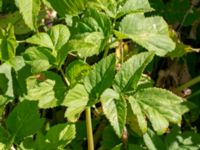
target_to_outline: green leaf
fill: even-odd
[[[90,0],[88,4],[88,7],[91,8],[95,9],[95,8],[103,11],[110,17],[115,18],[116,16],[117,10],[117,6],[119,2],[120,1],[116,2],[116,0],[100,0],[102,1],[96,0]]]
[[[127,123],[133,131],[134,131],[139,135],[143,135],[147,130],[147,122],[145,117],[142,112],[141,108],[137,102],[133,97],[129,97],[128,102],[129,102],[128,104],[127,119]]]
[[[6,28],[6,27],[10,22],[13,26],[14,25],[15,34],[16,34],[20,35],[25,34],[31,31],[29,27],[25,24],[21,14],[20,15],[19,11],[15,11],[15,12],[7,14],[5,14],[3,18],[0,19],[0,27],[2,28]]]
[[[84,86],[85,85],[78,84],[76,86],[71,89],[70,89],[66,95],[62,104],[63,106],[67,106],[68,107],[65,114],[65,117],[67,117],[68,121],[73,122],[77,121],[79,119],[80,115],[84,109],[85,109],[87,104],[89,100],[89,96]]]
[[[98,11],[99,10],[92,9],[88,9],[85,13],[83,18],[78,19],[80,20],[75,20],[74,24],[77,25],[72,28],[72,33],[78,34],[88,32],[100,32],[104,33],[104,36],[107,37],[109,36],[112,31],[112,26],[111,21],[109,17],[103,13]]]
[[[168,133],[165,139],[165,142],[169,150],[170,149],[175,149],[179,147],[179,144],[176,138],[177,136],[181,136],[181,132],[178,126],[174,126],[170,131],[169,135]]]
[[[80,81],[81,83],[83,78],[84,79],[85,75],[86,77],[87,75],[88,74],[90,70],[90,66],[82,61],[80,60],[75,60],[73,61],[67,66],[65,70],[65,74],[68,78],[70,82],[71,85],[73,85]]]
[[[21,13],[26,24],[30,29],[35,30],[36,30],[36,27],[37,19],[40,9],[40,0],[15,0],[15,4],[16,3],[18,8],[19,8],[20,13]]]
[[[176,43],[176,48],[171,52],[166,55],[172,58],[172,59],[177,58],[183,57],[186,53],[192,51],[192,47],[190,47],[190,46],[180,42],[181,41],[177,42]]]
[[[5,15],[2,19],[1,17],[0,24],[1,29],[2,28],[6,28],[6,26],[10,23],[14,25],[14,24],[22,18],[19,12],[17,11],[15,11],[15,12],[7,14],[5,14]]]
[[[47,132],[46,136],[46,140],[45,141],[50,144],[50,148],[53,150],[58,149],[62,149],[68,144],[75,138],[76,131],[75,126],[74,124],[62,123],[64,124],[58,124],[50,128],[51,129]]]
[[[142,74],[141,78],[139,80],[137,85],[137,89],[147,88],[148,87],[153,87],[154,86],[154,82],[151,78],[151,77],[145,74]]]
[[[17,71],[16,72],[23,68],[24,66],[25,68],[25,62],[23,57],[21,56],[15,56],[14,58],[9,61],[9,65],[12,66],[13,70]]]
[[[102,41],[104,38],[104,34],[103,36],[102,32],[90,32],[92,33],[87,33],[79,34],[79,36],[69,41],[68,46],[71,51],[77,51],[79,56],[83,58],[86,57],[88,57],[99,54],[101,51],[100,52]]]
[[[16,95],[16,97],[22,97],[26,92],[27,94],[26,85],[27,87],[26,83],[26,79],[33,74],[31,72],[31,67],[27,65],[26,64],[24,58],[21,56],[16,56],[15,58],[9,61],[9,62],[12,67],[14,71],[13,72],[13,89]]]
[[[136,92],[132,98],[129,98],[129,103],[137,103],[141,110],[144,116],[145,115],[149,119],[154,129],[158,134],[162,134],[165,133],[169,125],[169,122],[176,124],[180,124],[181,122],[183,113],[185,113],[186,108],[182,106],[183,102],[182,98],[177,96],[169,91],[162,89],[157,88],[153,87],[155,88],[150,88],[142,89]]]
[[[123,143],[122,143],[120,144],[119,144],[112,148],[111,150],[121,150],[123,147]]]
[[[148,131],[146,134],[144,134],[143,138],[145,143],[149,150],[158,150],[162,149],[163,150],[167,150],[167,148],[165,144],[161,139],[160,137],[156,135],[153,131],[149,130]]]
[[[119,137],[121,137],[124,127],[125,127],[126,117],[127,110],[126,109],[126,103],[124,99],[120,97],[118,93],[111,89],[107,89],[102,95],[101,97],[101,101],[103,109],[103,111],[105,115],[110,122],[116,133]]]
[[[0,148],[1,150],[5,150],[9,149],[9,142],[11,141],[11,137],[8,131],[0,126],[0,138],[1,136],[0,141]]]
[[[2,119],[2,117],[1,117],[3,113],[7,103],[9,102],[7,97],[2,95],[0,95],[0,119]]]
[[[49,49],[56,50],[60,50],[67,42],[69,38],[70,34],[70,33],[67,27],[64,25],[59,24],[54,26],[49,30],[48,34],[43,32],[38,33],[27,39],[26,38],[26,42],[37,45],[44,47],[51,48]]]
[[[118,138],[118,137],[111,126],[106,126],[102,132],[103,132],[102,140],[101,143],[101,147],[104,149],[108,149],[108,150],[112,149],[115,145],[117,145],[121,143],[121,139],[120,138],[122,137]]]
[[[0,73],[0,94],[2,94],[6,93],[6,92],[8,88],[8,80],[5,75],[6,74]],[[1,69],[1,68],[0,67],[0,69]]]
[[[39,32],[41,33],[38,33],[27,39],[26,38],[26,42],[37,45],[48,48],[53,49],[54,49],[54,46],[50,37],[47,33]]]
[[[152,11],[154,10],[150,5],[149,0],[127,0],[127,2],[121,7],[123,8],[120,8],[118,12],[117,17],[118,18],[127,14],[131,13],[146,12]]]
[[[14,27],[12,25],[8,25],[8,27],[4,30],[0,29],[0,60],[8,61],[9,60],[13,58],[14,58],[17,45],[17,44],[14,33]]]
[[[47,149],[52,150],[50,146],[50,143],[47,143],[45,137],[45,135],[43,135],[42,131],[41,131],[37,132],[37,133],[35,137],[36,138],[35,141],[34,148],[40,150]]]
[[[166,136],[165,141],[166,144],[168,149],[171,150],[177,149],[190,150],[198,150],[200,147],[200,134],[190,131],[181,132],[180,128],[176,126],[174,127],[173,127],[169,134]]]
[[[46,33],[40,32],[42,33],[38,33],[27,39],[26,38],[26,42],[40,46],[48,48],[52,50],[52,55],[57,58],[55,63],[57,66],[59,70],[61,66],[67,56],[69,50],[70,50],[67,45],[67,42],[70,36],[70,33],[67,27],[67,26],[59,24],[54,26],[49,30],[48,34]]]
[[[70,49],[69,48],[67,44],[66,44],[59,50],[58,51],[56,61],[56,65],[58,66],[58,70],[60,70],[63,64],[64,64],[69,52],[72,50]]]
[[[64,94],[66,89],[65,85],[62,80],[61,77],[56,74],[52,72],[43,72],[43,73],[32,76],[26,79],[27,89],[27,94],[23,97],[26,99],[32,101],[39,101],[39,107],[42,108],[51,108],[57,106],[62,102],[64,98]]]
[[[84,80],[84,84],[86,89],[92,98],[99,98],[100,96],[106,88],[109,88],[112,84],[115,72],[115,64],[116,60],[114,55],[110,55],[106,57],[93,66],[93,70],[91,70]],[[94,103],[93,101],[92,103]]]
[[[126,16],[121,22],[120,27],[120,31],[115,33],[117,36],[123,38],[129,38],[145,48],[149,51],[154,51],[157,55],[162,56],[174,50],[175,46],[174,42],[170,39],[169,34],[168,27],[166,23],[162,17],[157,16],[149,17],[145,17],[144,14],[140,13],[135,13],[137,14],[131,14]]]
[[[23,56],[27,64],[29,64],[32,68],[31,67],[32,73],[40,73],[40,72],[48,70],[52,65],[53,64],[55,63],[55,57],[52,55],[50,50],[43,47],[28,47],[30,48],[26,49],[25,54],[24,52]]]
[[[4,143],[0,143],[0,149],[3,150],[7,150],[8,148]]]
[[[104,50],[105,47],[108,42],[109,39],[112,31],[112,27],[110,18],[106,15],[105,14],[94,9],[88,9],[85,13],[83,18],[78,18],[77,20],[73,20],[73,25],[71,29],[72,36],[73,37],[71,38],[76,40],[76,36],[82,35],[82,37],[85,33],[88,36],[86,42],[85,40],[86,45],[83,46],[87,47],[86,46],[88,47],[88,42],[89,42],[91,46],[91,43],[95,39],[99,40],[94,42],[100,44],[101,41],[101,46],[96,51],[94,50],[92,51],[98,52],[98,53]],[[97,37],[98,34],[101,37]],[[82,39],[84,39],[83,36]],[[82,54],[84,53],[83,51]],[[103,34],[103,38],[102,36]]]
[[[66,145],[68,145],[75,137],[76,131],[75,124],[63,123],[61,124],[57,124],[53,126],[47,131],[46,135],[42,135],[44,134],[42,132],[38,132],[35,138],[36,138],[35,143],[34,141],[33,149],[37,149],[41,150],[45,149],[52,150],[62,150],[66,149]],[[30,145],[28,145],[25,147],[29,146],[30,148]]]
[[[14,95],[12,80],[11,72],[11,68],[8,64],[4,64],[0,66],[0,119],[2,119],[2,117],[1,117],[5,107],[8,102],[13,99]]]
[[[36,102],[22,101],[24,102],[19,103],[9,115],[7,119],[6,120],[6,125],[10,133],[15,140],[16,142],[22,140],[23,138],[35,133],[42,127],[43,121],[44,120],[40,119],[40,115],[38,111],[37,104]]]
[[[15,34],[18,35],[22,35],[22,36],[26,34],[31,32],[32,31],[25,22],[22,16],[19,12],[16,12],[13,17],[17,16],[18,17],[19,18],[15,23],[13,23],[15,30]],[[18,16],[16,15],[19,15],[19,17]]]
[[[128,146],[128,150],[147,150],[145,148],[141,148],[143,147],[135,144],[129,144]]]
[[[47,0],[51,5],[58,13],[60,16],[65,17],[67,14],[72,15],[77,15],[82,12],[85,8],[85,6],[87,2],[86,0],[61,0],[57,1],[53,0]]]
[[[66,44],[69,39],[70,35],[69,28],[68,30],[67,26],[60,24],[58,25],[56,25],[52,27],[49,31],[49,33],[48,33],[51,39],[55,49],[58,50],[59,50]]]
[[[13,81],[12,75],[11,73],[12,69],[10,65],[7,63],[5,63],[1,65],[0,68],[0,95],[3,95],[10,99],[10,98],[14,98]]]
[[[48,61],[44,60],[40,59],[42,60],[32,61],[31,63],[32,69],[32,73],[39,73],[43,71],[47,71],[51,66]]]
[[[139,53],[141,54],[134,55],[130,58],[124,63],[122,64],[121,68],[117,74],[116,74],[113,86],[119,92],[125,92],[129,90],[135,89],[137,88],[137,84],[139,80],[141,77],[142,73],[147,65],[150,63],[153,58],[154,54],[153,53],[145,52],[143,53]]]
[[[35,147],[35,142],[33,138],[29,137],[27,138],[26,138],[21,142],[19,146],[21,150],[33,150]]]
[[[189,52],[193,51],[191,46],[185,44],[180,41],[179,37],[178,37],[176,32],[175,31],[171,29],[170,31],[170,35],[173,40],[176,44],[176,45],[175,49],[171,52],[170,52],[166,55],[170,57],[173,59],[178,57],[179,58],[183,56],[188,52]]]

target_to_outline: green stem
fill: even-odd
[[[199,81],[200,83],[200,76],[198,76],[193,79],[189,81],[177,88],[178,92],[179,91],[185,90],[184,89],[192,86],[198,83]]]
[[[23,40],[21,41],[17,41],[17,43],[25,43],[27,41]]]
[[[91,108],[89,107],[87,107],[85,113],[86,111],[86,120],[87,134],[88,149],[89,150],[94,150],[94,146],[93,133],[92,127],[91,112]]]
[[[105,49],[103,57],[106,57],[108,55],[109,49],[109,45],[107,45]]]
[[[117,41],[118,40],[114,40],[112,41],[106,45],[105,50],[103,56],[104,57],[106,57],[107,56],[111,45]],[[111,34],[110,36],[110,40],[112,38]]]
[[[69,86],[70,86],[70,82],[69,81],[65,75],[62,69],[60,69],[60,71],[64,79],[65,83]]]

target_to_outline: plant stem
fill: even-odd
[[[107,56],[111,45],[117,41],[118,40],[114,40],[112,41],[106,45],[105,50],[103,56],[104,57],[106,57]],[[111,37],[110,36],[110,38],[111,38]]]
[[[189,81],[177,88],[178,92],[179,91],[185,90],[184,89],[192,86],[198,83],[199,81],[200,83],[200,76],[198,76]]]
[[[70,82],[69,81],[65,75],[62,69],[60,69],[60,71],[64,79],[65,83],[69,86],[70,86]]]
[[[25,43],[27,41],[23,40],[21,41],[17,41],[17,43]]]
[[[109,46],[108,44],[105,48],[104,54],[103,57],[106,57],[108,54],[109,50]]]
[[[92,127],[91,112],[91,108],[89,107],[87,107],[85,113],[86,111],[86,120],[87,134],[88,149],[89,150],[94,150],[94,146],[93,133]]]

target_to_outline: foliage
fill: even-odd
[[[0,150],[14,149],[63,150],[87,149],[114,150],[126,149],[151,150],[196,150],[200,148],[200,128],[195,124],[199,124],[200,104],[197,98],[200,92],[198,87],[199,77],[195,67],[199,62],[198,48],[192,48],[200,46],[199,25],[199,3],[192,1],[171,0],[167,1],[157,0],[63,0],[56,1],[51,0],[0,0],[0,136]],[[194,42],[189,43],[185,36],[193,38]],[[185,32],[185,28],[191,29],[190,33]],[[190,90],[195,93],[190,95]]]

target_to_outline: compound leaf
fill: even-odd
[[[154,129],[158,134],[162,134],[166,132],[169,125],[169,122],[176,124],[181,124],[182,117],[183,113],[187,112],[188,110],[187,106],[184,106],[182,98],[177,96],[169,91],[162,89],[157,88],[153,87],[155,88],[148,88],[142,89],[138,91],[132,96],[129,99],[129,103],[132,103],[133,106],[136,103],[141,110],[143,115],[147,117],[150,121]],[[140,126],[141,129],[144,126]],[[137,110],[132,110],[133,112]],[[138,114],[141,115],[141,113]]]

